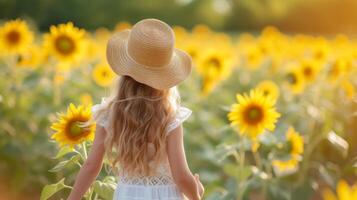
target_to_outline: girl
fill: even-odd
[[[186,198],[190,200],[198,200],[202,198],[204,189],[197,175],[193,176],[188,167],[184,151],[182,122],[190,116],[191,110],[179,105],[179,95],[175,86],[187,78],[191,72],[192,62],[190,56],[184,52],[174,48],[174,34],[171,28],[164,22],[154,19],[146,19],[135,24],[132,29],[115,34],[107,43],[107,60],[114,72],[121,75],[113,95],[108,99],[103,100],[101,104],[93,106],[94,119],[97,123],[96,136],[89,156],[80,171],[68,200],[80,200],[100,172],[104,155],[108,156],[113,162],[113,168],[118,173],[119,179],[117,188],[114,194],[114,200],[182,200]]]

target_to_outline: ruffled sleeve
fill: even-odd
[[[192,112],[191,110],[185,107],[182,106],[178,108],[176,115],[173,121],[168,125],[167,130],[167,134],[168,134],[173,130],[176,128],[191,116]]]
[[[98,125],[103,126],[101,127],[107,128],[109,125],[109,120],[108,113],[106,109],[107,105],[105,98],[102,98],[102,102],[100,104],[96,104],[92,106],[92,111],[93,117],[97,124]]]

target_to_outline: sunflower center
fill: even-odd
[[[82,133],[83,135],[84,129],[84,128],[79,125],[79,122],[75,121],[76,122],[72,122],[69,127],[69,132],[68,132],[70,137],[74,138],[80,136]]]
[[[270,91],[266,89],[267,90],[263,90],[263,94],[264,96],[268,96],[270,93]]]
[[[261,107],[256,105],[251,105],[245,110],[244,114],[244,118],[247,123],[255,125],[255,124],[259,123],[263,119],[264,115],[263,111]]]
[[[254,54],[252,53],[248,55],[248,60],[250,61],[254,61],[255,60],[257,56]]]
[[[9,32],[6,36],[7,39],[9,43],[14,44],[15,44],[19,43],[20,39],[20,33],[17,31],[13,30]]]
[[[75,48],[75,44],[72,38],[69,37],[65,35],[62,35],[57,38],[55,42],[55,46],[58,51],[63,54],[69,54],[73,52]]]
[[[107,71],[103,70],[101,73],[102,77],[104,78],[108,77],[109,73]]]
[[[25,58],[21,55],[20,54],[17,58],[17,63],[21,63],[24,59]]]
[[[215,57],[210,58],[208,61],[207,61],[209,65],[218,70],[221,68],[221,63],[219,59]]]
[[[324,56],[324,52],[321,50],[319,50],[315,52],[315,58],[320,59],[322,59]]]
[[[312,71],[311,67],[308,66],[304,67],[304,68],[303,72],[306,77],[310,77],[312,75]]]
[[[297,83],[297,79],[295,75],[293,73],[289,73],[288,75],[287,73],[287,79],[289,83],[293,85]]]

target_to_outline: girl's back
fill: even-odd
[[[107,47],[107,59],[114,72],[120,75],[117,88],[113,90],[113,95],[93,107],[94,118],[97,123],[96,136],[89,157],[81,169],[69,199],[80,199],[98,174],[102,164],[104,155],[106,155],[112,163],[113,170],[118,176],[118,185],[114,195],[114,200],[180,200],[186,197],[193,200],[198,200],[203,193],[203,188],[197,176],[193,176],[186,161],[183,140],[183,132],[181,124],[191,115],[191,110],[180,105],[179,94],[175,86],[187,78],[191,71],[192,64],[191,59],[186,53],[174,48],[174,37],[172,29],[166,23],[153,19],[139,21],[131,30],[123,31],[113,36],[109,41]]]
[[[149,171],[145,173],[133,169],[135,168],[128,169],[124,161],[118,163],[123,163],[124,167],[119,165],[117,172],[119,181],[118,182],[118,186],[115,192],[114,199],[182,199],[182,194],[178,189],[172,176],[166,150],[164,147],[162,153],[158,153],[157,147],[157,135],[159,135],[159,131],[151,131],[146,136],[143,132],[142,137],[147,139],[137,138],[138,141],[131,140],[131,144],[117,144],[120,145],[124,145],[122,149],[126,149],[129,151],[132,149],[136,149],[140,152],[145,152],[145,156],[142,159],[140,165],[147,166]],[[110,111],[106,109],[109,105],[107,101],[103,99],[102,103],[93,106],[93,112],[99,125],[104,127],[108,135],[112,132],[110,125]],[[164,138],[165,138],[177,128],[192,114],[190,109],[183,107],[178,107],[173,118],[167,125]],[[133,163],[140,163],[136,160],[132,160],[133,164],[131,167],[138,167]],[[134,151],[132,151],[133,157],[141,157],[134,154]],[[147,101],[142,99],[138,99],[138,101]],[[152,123],[149,119],[147,123]],[[166,146],[166,141],[162,145]],[[120,153],[115,155],[120,157]]]
[[[117,158],[119,166],[115,166],[118,176],[118,186],[116,190],[114,199],[160,199],[183,199],[182,194],[178,189],[172,176],[166,150],[166,138],[177,128],[191,115],[191,111],[187,108],[179,106],[179,97],[175,87],[168,93],[171,97],[153,97],[133,96],[122,98],[117,96],[111,100],[103,99],[102,103],[93,106],[93,112],[97,123],[106,130],[107,138],[107,152],[113,153],[113,159]],[[128,121],[127,127],[120,126],[124,122],[120,122],[115,116],[114,112],[123,112],[116,109],[128,109],[125,117],[136,118],[141,118],[143,124],[132,127],[143,127],[135,130],[129,130],[130,126]],[[163,112],[158,109],[166,109],[153,107],[156,104],[163,104],[163,99],[168,99],[171,107],[166,110],[172,110],[172,114],[167,114],[168,120],[164,119],[166,116],[158,116]],[[134,109],[150,106],[156,110],[151,111],[152,114],[146,115]],[[132,82],[135,84],[139,84],[129,77],[121,77],[120,84],[126,84],[122,82]],[[132,106],[136,100],[138,104],[153,104],[151,105]],[[121,136],[118,134],[133,134],[129,136]],[[160,132],[161,129],[165,129],[162,135]],[[156,117],[164,117],[161,119],[153,119]],[[159,123],[154,127],[155,121]],[[112,152],[114,148],[118,152]],[[147,86],[142,85],[143,89]],[[165,125],[165,121],[169,122]]]

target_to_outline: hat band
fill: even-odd
[[[132,57],[128,51],[128,40],[124,40],[124,45],[126,56],[132,61],[130,62],[134,62],[136,65],[141,66],[147,69],[152,70],[163,70],[168,68],[172,65],[170,65],[172,61],[176,55],[177,54],[173,53],[173,56],[168,64],[163,66],[157,67],[153,67],[145,65],[139,63],[133,58]]]

